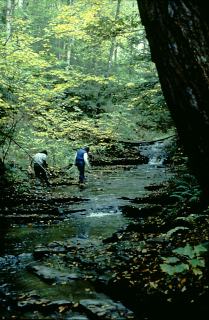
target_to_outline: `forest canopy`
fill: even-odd
[[[16,158],[21,160],[28,159],[23,149],[27,150],[30,154],[42,148],[48,148],[53,156],[53,164],[58,164],[71,155],[77,146],[88,144],[95,150],[104,151],[108,142],[123,140],[150,140],[168,133],[173,130],[173,125],[162,94],[155,66],[150,57],[150,53],[143,26],[140,21],[137,4],[135,0],[21,0],[0,0],[1,23],[0,48],[0,138],[1,156],[2,160]],[[21,150],[17,145],[23,146]]]

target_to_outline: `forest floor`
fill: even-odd
[[[103,239],[102,244],[92,249],[92,245],[80,245],[69,249],[73,255],[68,255],[64,251],[64,258],[70,264],[76,264],[94,284],[98,291],[104,292],[114,300],[122,302],[128,309],[120,316],[108,315],[107,310],[92,311],[87,319],[168,319],[207,319],[209,308],[208,304],[209,290],[208,276],[209,266],[208,254],[209,246],[209,209],[201,209],[201,205],[195,184],[190,183],[190,177],[186,184],[176,186],[175,183],[166,183],[162,185],[150,185],[150,196],[135,198],[132,203],[122,208],[123,214],[134,219],[126,228],[115,233],[109,238]],[[45,198],[39,195],[28,192],[24,194],[17,194],[13,185],[1,191],[1,241],[7,231],[7,225],[11,220],[16,223],[33,223],[39,219],[46,221],[60,218],[59,206],[61,202],[63,207],[85,199],[73,196],[66,197],[56,196]],[[35,252],[37,258],[42,259],[45,255],[50,253],[50,246],[43,251],[39,250]],[[68,245],[64,242],[56,245],[58,254]],[[59,307],[63,314],[69,307],[64,302]],[[62,177],[57,176],[53,178],[56,184],[62,183]],[[46,301],[39,302],[39,308],[46,308]],[[17,301],[21,302],[21,298],[14,297]],[[27,298],[29,306],[31,299]],[[79,306],[73,305],[74,310]],[[129,308],[134,314],[128,312]]]

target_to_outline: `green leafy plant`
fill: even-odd
[[[175,199],[181,202],[183,202],[186,200],[187,200],[189,204],[193,204],[197,202],[198,201],[200,197],[201,191],[195,180],[194,182],[193,176],[189,176],[191,175],[183,177],[181,179],[176,181],[176,185],[174,190],[171,194],[170,197]]]
[[[201,244],[194,246],[188,244],[184,247],[180,247],[171,251],[174,252],[172,253],[177,254],[177,258],[176,256],[167,257],[163,257],[164,263],[160,264],[161,270],[171,276],[175,275],[177,273],[183,273],[187,271],[192,271],[195,275],[202,276],[202,270],[205,266],[205,260],[203,256],[202,256],[205,252],[209,251],[208,250],[205,245]]]

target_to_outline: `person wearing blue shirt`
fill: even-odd
[[[79,183],[82,184],[84,183],[85,177],[85,167],[86,165],[89,169],[90,167],[90,165],[88,155],[90,149],[88,148],[90,147],[85,147],[77,150],[75,157],[75,161],[74,163],[77,168],[79,172]]]

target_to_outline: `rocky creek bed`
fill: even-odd
[[[1,302],[0,311],[1,319],[69,319],[73,320],[94,319],[151,319],[205,319],[208,315],[208,242],[209,219],[207,211],[200,211],[196,202],[196,212],[193,205],[186,201],[183,205],[178,197],[171,197],[169,180],[173,175],[169,168],[146,165],[95,167],[89,175],[86,186],[81,189],[74,180],[66,179],[53,179],[52,189],[32,188],[31,192],[17,197],[14,192],[2,192],[1,221],[1,251],[0,264],[1,268],[0,293]]]

